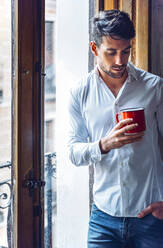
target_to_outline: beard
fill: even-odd
[[[110,70],[106,70],[106,68],[102,65],[100,63],[99,67],[100,65],[101,70],[111,77],[114,78],[122,78],[124,74],[126,71],[126,69],[127,65],[122,65],[124,66],[118,67],[119,66],[115,67],[117,66],[110,67],[112,68]],[[112,69],[117,68],[121,68],[122,67],[122,70],[121,71],[117,71],[117,73],[112,72],[111,70]]]

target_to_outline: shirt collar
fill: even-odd
[[[128,68],[127,66],[128,70],[128,75],[129,79],[131,78],[135,78],[133,79],[138,80],[138,76],[136,67],[130,62],[128,62]]]

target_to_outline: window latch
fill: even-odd
[[[39,180],[34,179],[32,174],[33,174],[31,170],[29,173],[29,178],[24,180],[24,187],[28,189],[29,193],[29,196],[32,197],[35,189],[40,188],[45,186],[45,181]]]

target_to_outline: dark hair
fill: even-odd
[[[108,10],[99,12],[99,15],[93,18],[92,35],[96,45],[100,46],[102,39],[103,36],[109,36],[116,39],[118,38],[127,40],[131,39],[135,37],[135,29],[133,23],[130,19],[129,15],[125,12],[116,9],[114,10]]]

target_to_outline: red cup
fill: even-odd
[[[127,131],[127,133],[131,133],[131,134],[145,131],[146,129],[145,116],[144,112],[144,108],[127,108],[129,109],[124,109],[120,110],[120,112],[116,114],[116,118],[117,124],[120,120],[121,117],[121,120],[125,120],[126,119],[131,118],[133,119],[133,123],[137,123],[138,125],[137,127],[129,131]]]

